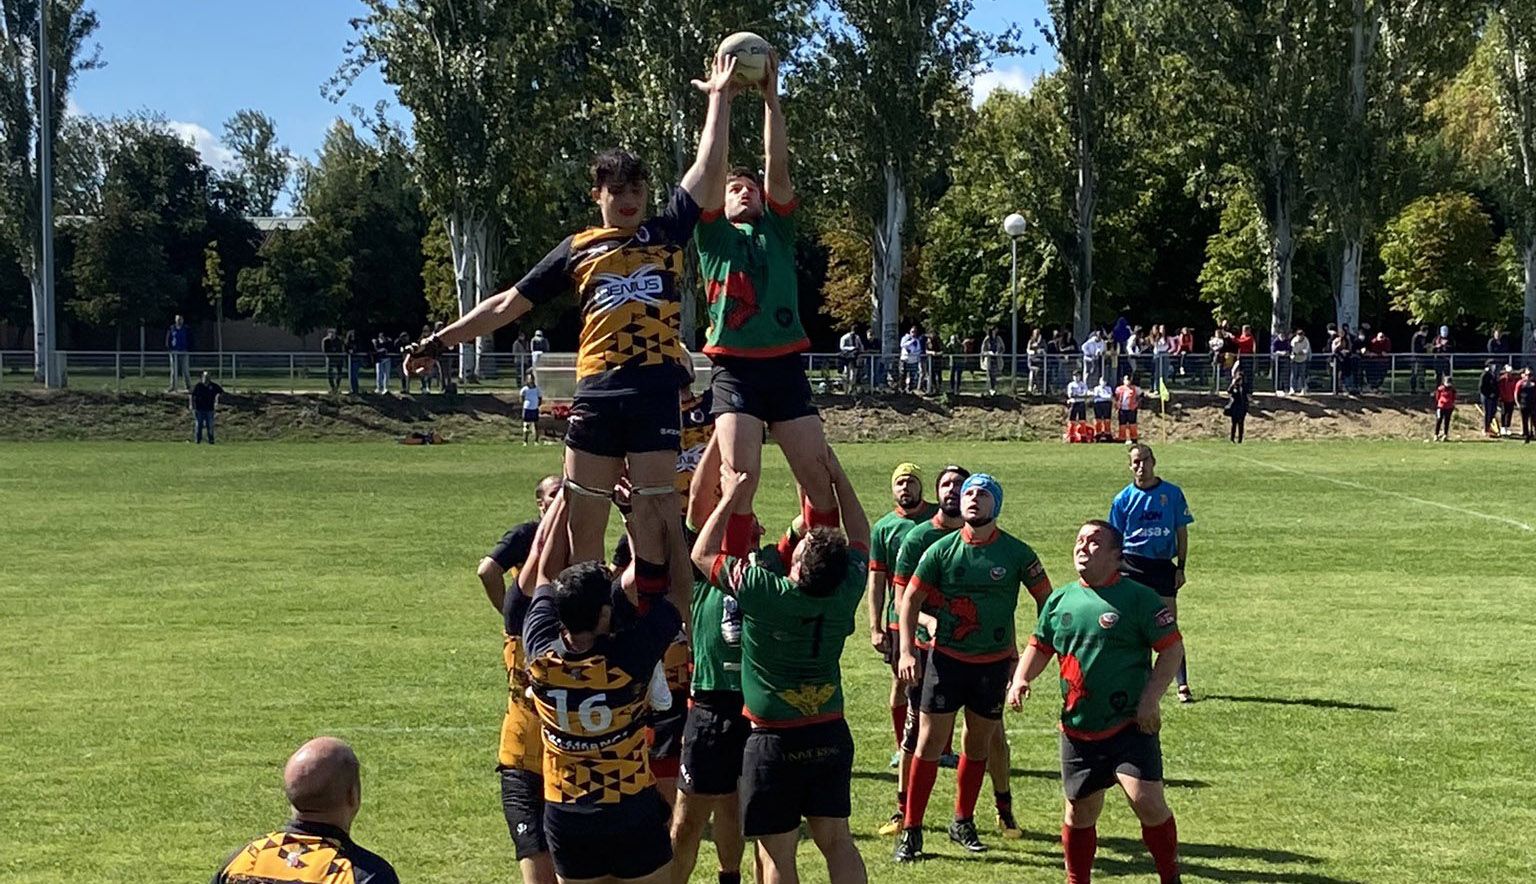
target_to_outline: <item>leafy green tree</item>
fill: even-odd
[[[274,214],[277,201],[285,189],[291,174],[292,157],[287,147],[278,143],[275,120],[262,112],[251,109],[241,109],[224,123],[224,143],[234,154],[234,175],[245,187],[249,195],[251,212],[268,217]]]
[[[333,228],[312,224],[299,230],[275,232],[261,247],[259,264],[239,270],[237,285],[239,309],[261,322],[285,328],[301,336],[328,325],[336,324],[349,296],[347,284],[351,272],[352,256],[340,250],[342,244]]]
[[[1525,353],[1536,353],[1536,6],[1525,0],[1494,0],[1495,15],[1489,30],[1494,34],[1495,76],[1503,126],[1503,171],[1500,190],[1510,215],[1514,242],[1523,270],[1523,327],[1521,336]]]
[[[1467,319],[1487,319],[1497,313],[1499,302],[1495,272],[1494,240],[1491,220],[1475,198],[1468,193],[1440,193],[1414,200],[1386,226],[1380,255],[1386,268],[1383,277],[1393,308],[1408,314],[1415,323],[1454,324]]]

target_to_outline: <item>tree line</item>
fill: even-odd
[[[825,348],[841,326],[867,323],[889,352],[907,323],[965,336],[1008,319],[1012,253],[1000,221],[1017,210],[1030,224],[1017,246],[1021,318],[1026,326],[1064,326],[1079,337],[1121,315],[1145,324],[1209,326],[1213,317],[1287,335],[1294,326],[1446,324],[1468,331],[1502,327],[1530,344],[1536,315],[1536,4],[1511,0],[1048,0],[1044,17],[989,34],[967,26],[972,0],[752,0],[721,6],[674,0],[622,5],[594,0],[368,0],[326,92],[340,102],[360,72],[377,66],[411,120],[400,130],[376,112],[336,123],[316,157],[295,160],[277,139],[275,120],[244,110],[224,128],[234,167],[214,172],[154,117],[99,121],[64,115],[69,84],[101,64],[86,0],[49,3],[57,117],[60,303],[79,336],[98,336],[182,313],[193,319],[250,315],[301,334],[324,326],[406,329],[465,310],[515,279],[567,232],[593,222],[586,165],[597,148],[620,143],[647,159],[659,194],[683,172],[703,113],[690,85],[723,34],[747,28],[768,37],[782,55],[794,174],[805,205],[798,264],[812,335]],[[0,319],[24,328],[36,273],[36,77],[28,68],[39,0],[0,0],[9,51],[0,58],[0,127],[8,153],[0,218]],[[975,78],[1014,53],[1046,53],[1054,64],[1025,90],[973,100]],[[248,217],[270,213],[283,193],[311,223],[299,230],[256,232]],[[758,163],[752,102],[738,102],[734,160]],[[550,304],[529,323],[569,334],[570,313]],[[700,290],[694,283],[684,319],[696,325]],[[494,342],[466,346],[465,366]]]

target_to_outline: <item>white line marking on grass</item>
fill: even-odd
[[[1452,512],[1501,523],[1529,532],[1536,531],[1531,525],[1513,519],[1472,510],[1418,497],[1395,491],[1282,466],[1247,456],[1228,452],[1215,452],[1220,455],[1234,458],[1281,472],[1324,481],[1345,487],[1399,498],[1410,502],[1443,509]]]
[[[401,733],[461,733],[488,732],[495,729],[489,726],[480,727],[474,726],[454,726],[432,725],[409,726],[360,725],[344,729],[350,731],[388,734]]]

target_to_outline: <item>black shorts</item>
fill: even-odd
[[[1086,403],[1080,402],[1069,403],[1069,420],[1078,421],[1086,420]]]
[[[1063,790],[1068,800],[1077,800],[1117,784],[1117,774],[1125,774],[1141,780],[1159,782],[1164,778],[1159,737],[1154,734],[1146,734],[1133,724],[1115,735],[1102,740],[1079,740],[1061,734],[1060,745]]]
[[[900,654],[900,634],[898,629],[887,628],[886,633],[886,642],[882,657],[894,676],[899,666]]]
[[[1175,598],[1178,593],[1175,583],[1177,569],[1172,559],[1155,559],[1126,553],[1122,558],[1122,574],[1127,577],[1152,589],[1162,598]]]
[[[1137,410],[1132,410],[1120,409],[1118,412],[1118,422],[1122,425],[1137,425]]]
[[[747,740],[740,786],[743,827],[746,838],[785,833],[798,829],[802,818],[821,817],[846,819],[851,813],[851,786],[854,746],[846,721],[841,719],[791,728],[754,728]]]
[[[649,750],[650,763],[657,778],[667,779],[676,777],[682,754],[686,724],[688,717],[688,698],[686,692],[672,692],[672,706],[664,712],[652,712],[647,724],[651,731],[651,740]]]
[[[811,400],[811,387],[805,371],[803,358],[798,353],[765,359],[725,356],[713,356],[714,369],[711,382],[713,393],[712,415],[740,413],[754,417],[768,424],[783,422],[819,414]]]
[[[672,861],[672,852],[669,832],[671,809],[652,786],[614,805],[605,805],[577,810],[546,803],[545,824],[550,851],[557,874],[562,878],[589,879],[611,876],[626,879],[641,878],[652,874]]]
[[[704,796],[730,795],[737,791],[746,744],[751,728],[742,711],[743,699],[740,693],[725,691],[710,691],[697,694],[688,713],[682,744],[682,758],[678,787],[685,794]]]
[[[536,409],[524,409],[522,413],[522,419],[524,423],[532,424],[537,422],[539,418],[539,411]]]
[[[515,850],[516,859],[521,860],[548,851],[544,823],[543,779],[540,774],[520,769],[499,767],[503,810]]]
[[[1099,420],[1108,420],[1111,416],[1111,403],[1107,401],[1095,401],[1093,404],[1094,417]]]
[[[681,446],[680,388],[656,388],[622,396],[586,396],[578,392],[572,403],[564,444],[575,450],[602,457],[622,457],[627,454],[660,451],[679,451]]]
[[[934,714],[951,714],[966,709],[988,719],[998,720],[1002,718],[1007,689],[1013,670],[1013,660],[1007,659],[984,663],[975,663],[955,659],[939,652],[934,652],[924,669],[921,707],[923,712]]]

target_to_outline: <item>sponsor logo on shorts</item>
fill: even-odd
[[[530,828],[528,823],[524,822],[519,822],[516,828],[517,834],[522,835],[527,834]]]
[[[1109,629],[1114,627],[1118,622],[1121,616],[1116,612],[1111,611],[1101,614],[1098,619],[1098,624],[1105,629]]]
[[[990,571],[990,576],[993,581],[999,581],[1005,576],[1007,569],[1002,566],[993,566]]]
[[[681,436],[681,432],[679,429],[671,428],[661,428],[659,432],[664,436]]]

